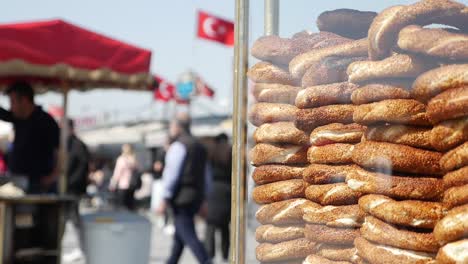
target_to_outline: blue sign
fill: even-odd
[[[189,100],[194,90],[194,82],[182,82],[176,84],[176,91],[179,98],[185,100]]]

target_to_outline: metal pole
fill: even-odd
[[[60,167],[59,190],[59,195],[65,195],[67,190],[67,168],[68,164],[67,141],[69,132],[68,119],[68,98],[69,88],[66,83],[63,88],[64,88],[63,93],[63,114],[62,123],[60,147],[59,157]]]
[[[244,264],[246,259],[246,230],[247,186],[246,165],[247,109],[248,104],[247,99],[247,78],[246,74],[248,67],[248,46],[249,24],[249,0],[236,0],[235,28],[234,67],[234,78],[233,95],[234,99],[233,112],[233,142],[232,187],[231,234],[231,240],[232,250],[230,264]]]
[[[264,8],[265,6],[264,15],[264,34],[267,35],[279,35],[279,0],[265,0]]]

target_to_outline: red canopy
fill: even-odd
[[[66,81],[74,85],[86,87],[100,87],[105,86],[125,88],[138,88],[145,89],[152,81],[149,74],[151,52],[87,30],[60,20],[52,20],[36,22],[0,25],[0,77],[3,81],[7,79],[21,77],[49,82]]]

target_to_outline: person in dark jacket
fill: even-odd
[[[163,183],[163,201],[156,212],[163,214],[168,206],[174,213],[175,232],[170,256],[167,262],[169,264],[174,264],[178,263],[186,244],[195,256],[199,263],[203,264],[212,263],[202,243],[198,238],[195,230],[194,217],[199,210],[205,198],[205,193],[209,188],[204,185],[211,181],[207,180],[207,154],[205,148],[190,134],[190,121],[188,116],[180,116],[170,123],[169,132],[173,143],[170,146],[166,154],[165,161],[165,166],[162,179]]]
[[[215,137],[215,145],[213,153],[211,154],[210,161],[212,168],[213,179],[212,190],[209,195],[207,201],[208,208],[206,233],[205,242],[205,246],[209,254],[213,259],[215,256],[215,235],[218,230],[221,234],[221,242],[222,256],[224,260],[227,260],[229,255],[229,243],[230,235],[229,228],[231,208],[231,172],[232,148],[228,141],[227,135],[223,133]]]

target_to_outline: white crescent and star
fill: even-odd
[[[215,38],[221,35],[221,36],[227,33],[227,30],[225,26],[221,25],[219,25],[215,30],[214,25],[218,24],[218,20],[212,17],[207,17],[203,22],[203,26],[202,24],[203,30],[207,36],[214,38]]]

